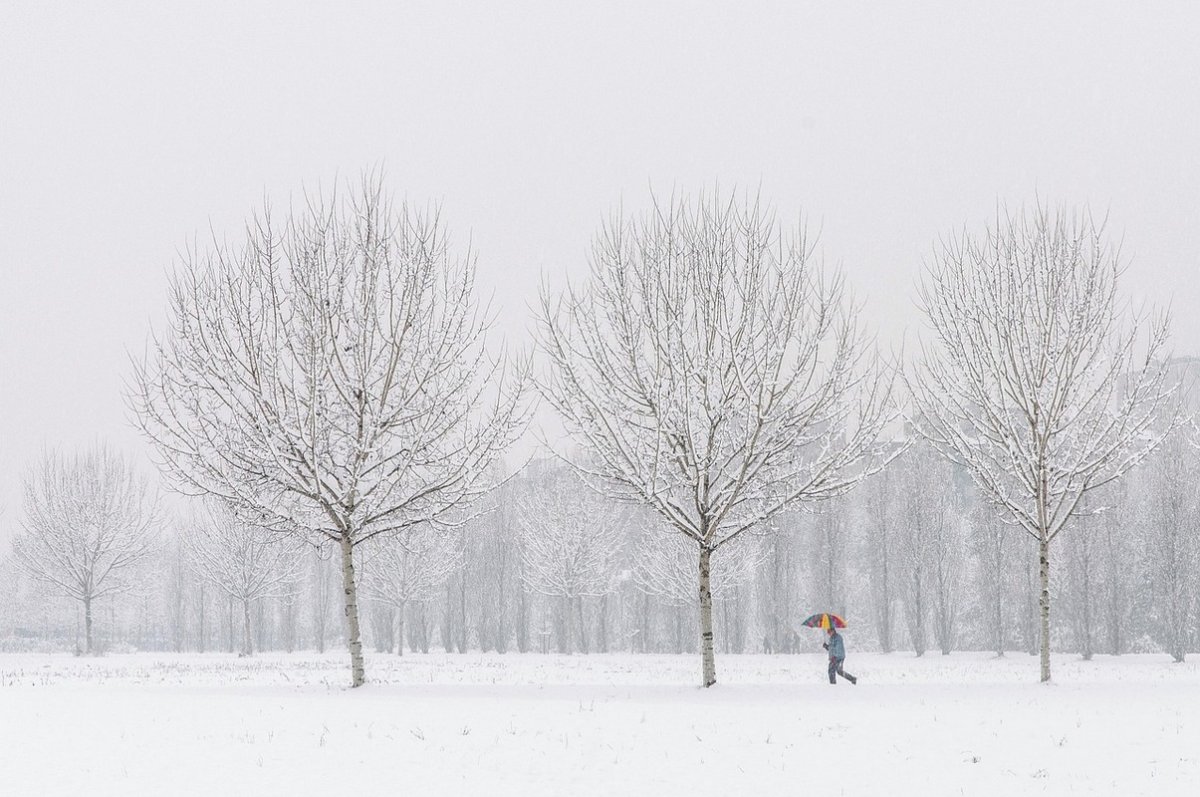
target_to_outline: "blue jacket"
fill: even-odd
[[[842,636],[835,631],[829,638],[827,642],[829,657],[835,659],[845,659],[845,651]]]

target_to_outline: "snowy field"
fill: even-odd
[[[1037,685],[1037,658],[1023,654],[887,655],[852,654],[846,668],[861,677],[860,685],[827,685],[821,656],[718,656],[719,686],[707,691],[697,688],[699,656],[370,655],[367,687],[349,691],[346,655],[114,655],[92,660],[62,655],[0,655],[0,795],[747,795],[1045,794],[1196,795],[1200,781],[1200,664],[1171,664],[1166,656],[1128,656],[1083,662],[1073,655],[1055,658],[1055,685]]]

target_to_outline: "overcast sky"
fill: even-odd
[[[998,206],[1042,201],[1105,211],[1130,263],[1125,286],[1136,299],[1173,304],[1176,352],[1200,355],[1200,4],[1060,3],[520,3],[115,3],[62,4],[6,0],[0,7],[0,505],[0,541],[18,520],[20,474],[43,448],[108,441],[146,461],[148,451],[128,424],[121,393],[130,351],[139,351],[165,309],[165,275],[183,244],[212,230],[231,237],[266,196],[282,204],[301,190],[383,164],[396,196],[439,203],[456,239],[478,251],[480,289],[493,298],[503,333],[520,343],[540,278],[582,273],[592,231],[614,207],[642,208],[649,193],[735,186],[761,190],[785,218],[809,217],[827,263],[840,264],[884,341],[916,326],[913,282],[938,236],[958,228],[981,230]]]

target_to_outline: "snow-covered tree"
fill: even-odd
[[[198,575],[240,607],[242,616],[242,633],[241,656],[251,655],[253,651],[251,628],[251,607],[258,601],[290,595],[296,590],[304,562],[303,542],[292,535],[285,535],[247,522],[219,500],[208,500],[197,513],[192,523],[185,527],[183,536],[188,562]]]
[[[561,600],[559,644],[569,653],[571,617],[575,617],[581,651],[589,652],[584,613],[584,598],[605,596],[613,590],[616,566],[623,542],[624,519],[618,507],[594,494],[572,470],[550,469],[530,481],[517,501],[519,546],[522,565],[522,580],[528,590]]]
[[[815,549],[800,550],[795,539],[798,535],[794,532],[773,534],[763,541],[762,550],[763,561],[758,573],[757,589],[759,616],[764,632],[762,647],[765,653],[782,652],[794,648],[794,628],[797,606],[801,605],[799,594],[804,560],[812,558]],[[782,516],[781,525],[786,524],[794,528],[804,516]],[[823,602],[821,606],[832,606]]]
[[[494,493],[495,509],[486,515],[487,527],[482,532],[471,535],[471,550],[478,574],[476,580],[480,594],[478,631],[481,650],[507,651],[514,629],[520,634],[521,609],[526,591],[520,581],[521,570],[518,517],[514,497],[514,482],[510,481]]]
[[[377,180],[366,180],[332,199],[314,198],[279,222],[268,210],[252,219],[241,245],[216,245],[207,253],[190,252],[171,280],[169,327],[154,337],[148,357],[136,364],[130,400],[141,429],[155,445],[165,469],[181,491],[220,497],[265,526],[332,542],[340,555],[353,686],[362,685],[365,677],[352,549],[376,536],[400,534],[416,524],[460,522],[463,507],[488,488],[489,465],[524,426],[523,375],[504,383],[502,361],[487,359],[484,336],[490,324],[473,305],[474,259],[453,256],[439,214],[392,206]]]
[[[1127,497],[1128,485],[1123,480],[1115,485],[1120,494],[1113,499],[1119,504],[1116,510],[1104,513],[1101,519],[1100,537],[1102,584],[1101,610],[1110,653],[1116,656],[1126,652],[1133,618],[1138,616],[1131,599],[1138,589],[1139,559],[1139,552],[1145,550],[1141,544],[1141,535],[1130,534],[1129,530],[1136,527],[1129,515],[1134,511],[1133,502]],[[1149,470],[1142,469],[1143,478]]]
[[[828,278],[812,260],[804,235],[783,236],[772,214],[757,203],[738,204],[711,197],[657,206],[640,219],[617,219],[601,231],[592,248],[590,280],[556,298],[543,294],[539,343],[552,364],[541,391],[591,458],[577,465],[598,490],[649,507],[664,520],[663,533],[680,534],[693,545],[704,687],[715,684],[711,583],[712,558],[724,547],[801,502],[822,500],[846,493],[863,478],[876,454],[876,441],[889,416],[890,384],[876,364],[839,278]]]
[[[1200,588],[1200,503],[1197,497],[1197,486],[1200,481],[1200,463],[1196,450],[1187,444],[1182,434],[1173,434],[1155,456],[1152,465],[1155,477],[1139,506],[1141,510],[1138,525],[1142,528],[1152,579],[1152,634],[1176,662],[1182,662],[1197,628]]]
[[[896,500],[897,509],[895,542],[896,554],[896,580],[910,643],[917,656],[923,656],[927,646],[927,629],[933,594],[931,559],[935,528],[946,523],[946,508],[945,483],[934,484],[931,478],[934,474],[923,471],[920,449],[913,449],[908,457],[897,461]]]
[[[899,564],[897,560],[898,532],[901,523],[896,468],[892,467],[877,476],[856,496],[860,501],[861,554],[865,562],[869,586],[872,617],[880,648],[885,654],[895,648],[894,629],[895,607],[905,586],[898,577]]]
[[[306,591],[309,609],[309,620],[313,644],[318,652],[324,652],[330,636],[330,619],[337,601],[336,591],[338,578],[331,560],[332,553],[328,548],[314,547],[309,560]]]
[[[913,649],[919,657],[928,648],[928,629],[932,625],[935,642],[944,654],[949,653],[955,641],[965,539],[962,522],[963,512],[954,472],[949,463],[926,445],[919,444],[910,448],[891,468],[894,474],[886,483],[892,487],[890,523],[895,527],[891,541],[895,551],[893,572]]]
[[[965,550],[969,533],[969,523],[958,495],[951,493],[943,506],[944,512],[932,527],[930,572],[933,590],[932,619],[935,642],[944,656],[957,646],[965,583],[964,568],[966,561]]]
[[[96,600],[128,591],[135,586],[136,566],[154,551],[157,540],[157,501],[144,478],[136,474],[130,460],[104,445],[68,456],[54,451],[46,453],[24,479],[22,528],[12,543],[18,563],[30,576],[47,586],[51,592],[77,601],[83,606],[85,622],[85,652],[93,653],[93,607]]]
[[[401,538],[378,538],[364,549],[363,578],[364,589],[370,598],[393,609],[395,614],[395,641],[398,655],[403,655],[405,630],[404,621],[405,613],[410,602],[430,600],[454,572],[461,568],[463,561],[463,539],[456,529],[447,533],[431,527],[415,530]]]
[[[637,590],[646,595],[652,596],[675,608],[694,607],[696,602],[694,544],[689,538],[669,527],[664,530],[661,519],[652,515],[635,524],[632,542],[632,581]],[[743,587],[751,583],[765,556],[761,537],[744,535],[722,550],[722,555],[714,560],[710,576],[710,588],[712,599],[719,601],[733,597]],[[682,651],[681,614],[676,613],[676,652]]]
[[[188,563],[182,535],[175,534],[167,545],[160,548],[160,567],[164,575],[164,589],[161,595],[165,605],[166,620],[172,649],[176,652],[184,651],[187,638],[187,631],[193,602],[195,598],[193,589],[197,581]]]
[[[1038,602],[1042,681],[1050,680],[1050,544],[1067,526],[1084,495],[1120,478],[1154,449],[1164,436],[1162,414],[1173,392],[1161,359],[1169,327],[1166,315],[1127,320],[1116,289],[1121,269],[1119,256],[1090,218],[1040,210],[1014,215],[980,239],[966,234],[947,240],[936,253],[920,286],[920,301],[932,332],[910,377],[918,428],[940,453],[965,467],[976,485],[1008,521],[1025,531],[1037,543],[1039,593]]]
[[[1000,657],[1005,654],[1007,638],[1007,619],[1010,609],[1006,606],[1008,571],[1012,556],[1011,549],[1015,546],[1013,530],[989,512],[985,515],[978,507],[971,515],[971,528],[968,543],[974,565],[976,602],[974,608],[980,638]]]
[[[849,592],[847,582],[850,570],[850,532],[854,521],[847,500],[828,501],[817,512],[803,516],[806,543],[803,549],[809,566],[808,575],[810,606],[819,611],[831,611],[843,616],[848,608]]]
[[[1094,655],[1098,636],[1099,574],[1103,541],[1103,513],[1089,513],[1087,509],[1090,498],[1086,495],[1081,502],[1076,521],[1077,531],[1065,539],[1064,595],[1067,600],[1067,608],[1074,645],[1084,660],[1091,660]]]

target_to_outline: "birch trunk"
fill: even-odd
[[[1049,542],[1044,535],[1039,541],[1038,553],[1039,557],[1039,580],[1040,584],[1039,599],[1040,631],[1040,682],[1049,682],[1051,678],[1050,661],[1050,603],[1049,580],[1050,563],[1049,558]]]
[[[711,567],[711,550],[703,545],[700,550],[699,567],[699,592],[702,668],[702,683],[705,688],[713,686],[716,682],[713,639],[712,596],[710,583]]]
[[[352,674],[352,689],[361,686],[365,680],[365,669],[360,632],[358,603],[351,537],[343,532],[340,541],[342,560],[343,589],[345,600],[344,609],[347,620],[348,644],[351,658]]]

